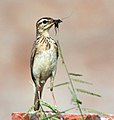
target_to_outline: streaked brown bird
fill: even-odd
[[[53,91],[53,85],[54,79],[56,72],[57,65],[58,53],[58,46],[55,40],[49,35],[49,31],[52,26],[55,26],[55,31],[58,28],[59,24],[59,23],[63,22],[59,19],[55,19],[48,17],[44,17],[40,19],[36,22],[36,39],[33,45],[31,56],[30,62],[31,74],[35,87],[35,91],[34,106],[35,104],[34,111],[39,110],[40,106],[40,104],[39,100],[41,99],[43,88],[48,78],[50,78],[50,90]]]

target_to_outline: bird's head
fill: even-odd
[[[44,32],[48,32],[50,28],[54,25],[56,30],[59,26],[59,22],[60,23],[63,21],[59,19],[55,19],[48,17],[44,17],[40,19],[36,22],[36,29],[37,33],[43,34]]]

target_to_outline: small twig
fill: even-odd
[[[73,92],[75,96],[76,101],[78,101],[77,95],[75,89],[71,78],[69,74],[69,72],[66,65],[62,52],[60,45],[58,40],[57,39],[57,43],[59,47],[59,51],[61,59],[67,73],[71,87]],[[82,117],[82,120],[84,120],[84,119],[80,105],[78,102],[76,102],[79,110]]]

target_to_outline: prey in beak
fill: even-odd
[[[53,21],[55,26],[55,34],[57,34],[57,30],[59,29],[59,24],[63,21],[59,19]]]

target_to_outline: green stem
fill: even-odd
[[[82,120],[84,120],[84,119],[80,105],[78,101],[77,95],[75,89],[71,78],[69,74],[69,72],[64,59],[60,45],[58,40],[57,39],[57,43],[59,47],[59,51],[61,59],[67,73],[71,86],[73,92],[75,96],[77,105],[80,113],[82,117]]]

